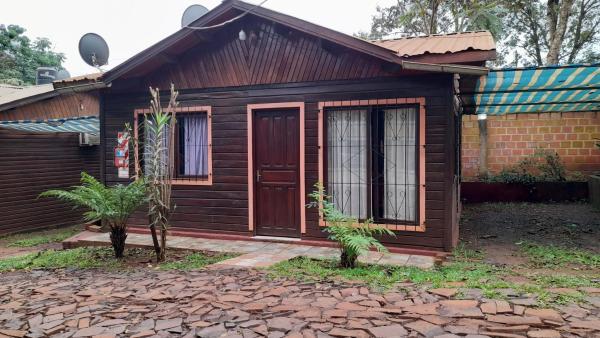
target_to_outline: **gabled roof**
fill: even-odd
[[[141,75],[140,70],[144,65],[150,69],[156,69],[163,62],[169,62],[175,56],[193,47],[207,38],[216,29],[222,29],[227,23],[239,19],[247,14],[271,21],[350,49],[366,54],[390,63],[402,65],[404,61],[413,61],[409,58],[403,57],[405,53],[379,44],[364,40],[275,11],[238,0],[224,0],[221,4],[191,24],[190,27],[204,27],[217,26],[209,29],[202,30],[183,28],[141,52],[105,73],[102,78],[105,83],[110,83],[116,79],[130,75]],[[489,53],[484,56],[477,56],[475,61],[483,62],[492,58]],[[413,41],[420,44],[420,40],[414,39],[405,39],[409,41]],[[486,42],[485,48],[489,48],[489,41],[483,38]],[[449,58],[443,60],[453,62]],[[470,47],[479,48],[479,45]]]

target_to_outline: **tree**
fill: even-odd
[[[127,236],[127,223],[130,216],[145,200],[145,184],[143,180],[137,180],[127,185],[119,184],[111,187],[107,187],[92,176],[82,171],[81,176],[81,186],[77,186],[69,191],[55,189],[44,192],[39,196],[44,197],[53,197],[73,203],[77,207],[83,207],[87,209],[84,213],[84,217],[86,221],[96,221],[101,220],[109,225],[110,229],[110,237],[116,258],[122,258],[124,253],[125,243]]]
[[[600,50],[597,45],[600,40],[600,0],[550,0],[546,2],[521,0],[504,1],[503,5],[508,10],[505,19],[506,35],[501,43],[502,47],[516,51],[514,57],[510,63],[514,65],[548,65],[568,63],[574,63],[597,62],[600,58]]]
[[[146,137],[144,141],[144,159],[147,164],[143,174],[139,165],[138,166],[140,172],[136,173],[136,177],[144,177],[148,184],[147,194],[148,198],[148,206],[149,224],[158,263],[164,261],[166,257],[167,235],[170,217],[174,208],[171,198],[171,181],[174,171],[174,141],[176,118],[175,109],[178,104],[177,99],[178,93],[171,83],[170,99],[166,111],[162,108],[159,89],[150,88],[151,97],[150,112],[145,118],[143,126]],[[157,227],[160,231],[160,244],[157,234]]]
[[[377,14],[374,16],[370,33],[359,33],[358,35],[364,38],[378,39],[399,34],[409,36],[468,31],[487,29],[496,37],[500,36],[502,27],[500,18],[501,8],[497,6],[498,1],[488,0],[397,0],[396,4],[389,7],[377,7]]]
[[[15,85],[31,85],[35,84],[36,76],[36,69],[39,67],[56,67],[60,69],[65,58],[64,53],[57,53],[52,50],[52,44],[50,40],[46,38],[38,38],[32,41],[24,34],[26,30],[18,25],[0,25],[0,83],[5,83]]]

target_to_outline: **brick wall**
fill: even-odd
[[[600,171],[600,151],[595,145],[594,139],[600,139],[600,112],[579,112],[577,113],[554,113],[514,114],[487,117],[488,135],[488,145],[487,150],[488,168],[491,173],[498,173],[503,167],[513,165],[523,158],[534,153],[538,148],[553,149],[560,155],[568,171],[576,171],[586,174]],[[480,140],[477,116],[473,115],[464,115],[462,122],[462,175],[464,180],[471,180],[477,177],[479,170]]]

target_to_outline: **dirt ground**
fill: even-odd
[[[525,258],[520,255],[517,243],[525,241],[532,242],[542,245],[554,245],[587,250],[600,254],[600,212],[592,208],[589,204],[581,203],[497,203],[487,204],[468,204],[464,205],[460,227],[460,240],[469,248],[480,250],[486,254],[486,260],[492,263],[507,265],[516,265],[524,262]]]

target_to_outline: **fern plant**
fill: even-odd
[[[111,187],[107,187],[92,176],[82,171],[81,176],[81,185],[73,187],[73,189],[69,191],[54,189],[41,193],[39,197],[54,197],[71,203],[78,207],[83,207],[87,209],[83,215],[85,220],[90,222],[100,220],[107,223],[110,228],[110,236],[111,242],[116,258],[122,258],[125,246],[125,242],[127,237],[127,223],[130,216],[137,208],[145,202],[145,197],[146,189],[144,180],[137,180],[127,185],[119,184]]]
[[[321,183],[317,183],[313,192],[309,195],[312,200],[308,207],[317,207],[327,224],[324,231],[328,233],[328,238],[338,243],[340,251],[340,265],[345,268],[355,268],[358,257],[366,253],[372,248],[380,252],[387,252],[387,250],[375,236],[387,235],[395,237],[395,233],[385,227],[376,225],[369,219],[361,223],[355,218],[346,215],[337,209],[334,203],[330,202],[330,197],[326,195],[324,187]]]

